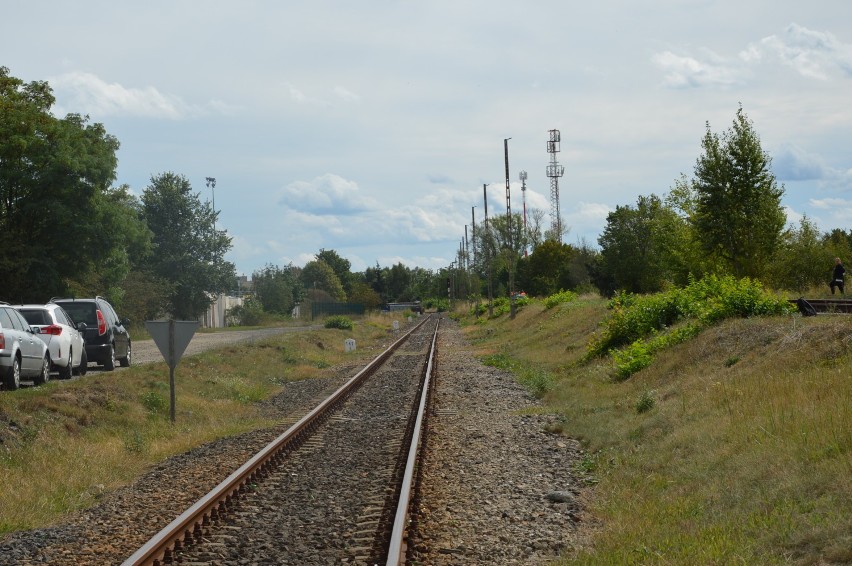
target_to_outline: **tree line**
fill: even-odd
[[[125,184],[115,188],[118,142],[100,123],[91,123],[89,117],[73,113],[59,119],[49,112],[55,100],[47,81],[24,82],[10,75],[8,68],[0,67],[0,268],[3,274],[3,299],[10,302],[43,303],[54,297],[106,295],[126,315],[138,321],[151,319],[166,313],[176,318],[195,319],[210,305],[210,297],[233,288],[235,267],[223,257],[231,247],[231,237],[216,228],[217,213],[199,197],[185,177],[171,172],[154,175],[138,199]]]

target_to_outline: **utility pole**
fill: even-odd
[[[526,238],[527,232],[527,224],[526,201],[525,195],[526,191],[526,187],[527,171],[520,171],[519,177],[522,183],[522,187],[523,217],[523,233]],[[524,256],[528,258],[528,252],[526,242],[524,248]]]
[[[492,274],[492,264],[490,256],[490,250],[491,240],[488,225],[487,191],[487,184],[483,184],[484,206],[484,219],[485,234],[483,237],[483,246],[485,254],[485,261],[487,265],[487,269],[488,307],[489,318],[493,318],[493,297]]]
[[[508,140],[512,138],[505,138],[504,143],[505,169],[506,195],[508,240],[507,258],[509,262],[508,266],[509,276],[510,310],[510,318],[514,320],[516,312],[514,282],[515,258],[515,254],[513,246],[513,239],[512,235],[513,227],[511,212],[510,185],[508,147]]]

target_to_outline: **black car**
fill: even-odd
[[[85,323],[86,327],[85,332],[86,354],[89,362],[95,362],[103,366],[105,370],[111,371],[115,369],[117,361],[123,367],[130,366],[132,349],[130,336],[127,327],[129,323],[128,319],[119,317],[110,303],[102,297],[97,296],[93,298],[53,298],[51,302],[60,305],[77,324]]]

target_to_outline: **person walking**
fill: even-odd
[[[835,286],[839,289],[841,295],[844,295],[844,284],[845,268],[842,264],[840,257],[835,258],[835,265],[833,269],[832,280],[829,285],[830,285],[832,295],[835,295]]]

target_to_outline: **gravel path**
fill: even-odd
[[[426,462],[415,533],[412,542],[414,563],[433,566],[450,565],[484,565],[543,564],[579,544],[577,530],[580,512],[580,485],[573,473],[580,454],[579,443],[544,431],[554,417],[526,414],[538,405],[508,372],[482,365],[472,354],[456,324],[445,320],[440,336],[434,414],[430,419]]]

